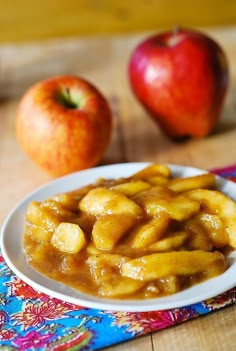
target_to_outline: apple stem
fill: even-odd
[[[169,46],[173,46],[178,43],[180,38],[179,37],[180,27],[178,26],[174,26],[176,27],[173,27],[172,31],[172,35],[169,36],[168,41]]]
[[[173,29],[173,34],[175,38],[178,34],[180,30],[180,28],[177,24]]]
[[[66,86],[63,90],[63,91],[59,98],[60,98],[60,102],[61,102],[63,106],[73,109],[78,108],[78,103],[74,101],[73,101],[72,97],[70,93],[70,89],[67,87]]]

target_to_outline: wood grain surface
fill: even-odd
[[[148,30],[155,30],[165,28],[171,28],[177,26],[183,26],[187,27],[236,25],[236,4],[235,0],[164,0],[131,0],[127,1],[121,0],[49,0],[38,0],[34,1],[30,0],[8,0],[1,3],[0,20],[0,43],[18,42],[75,36],[103,34],[126,33]]]
[[[15,204],[31,191],[52,179],[39,169],[24,155],[17,142],[15,135],[15,116],[18,102],[25,89],[35,82],[46,77],[59,74],[77,74],[89,80],[99,87],[110,102],[114,117],[114,127],[112,141],[102,161],[103,164],[138,161],[168,162],[178,164],[194,166],[206,169],[231,165],[236,162],[236,28],[232,27],[225,29],[211,29],[205,30],[222,44],[227,55],[230,67],[231,81],[226,101],[221,118],[214,132],[206,138],[190,140],[186,142],[177,144],[167,139],[135,100],[129,86],[127,76],[127,65],[130,54],[133,48],[147,33],[122,36],[51,40],[44,42],[36,42],[29,44],[1,45],[0,51],[0,171],[1,196],[0,207],[0,224],[5,217]],[[236,351],[236,307],[229,307],[174,327],[109,348],[106,350],[165,351],[175,350],[208,351]]]

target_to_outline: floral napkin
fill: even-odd
[[[0,254],[0,351],[59,351],[98,350],[127,340],[172,326],[196,317],[222,308],[229,305],[236,303],[236,287],[218,296],[196,304],[179,308],[162,311],[142,312],[134,313],[130,312],[106,311],[88,308],[65,302],[36,291],[13,274]],[[236,165],[222,169],[214,169],[215,173],[236,182]]]

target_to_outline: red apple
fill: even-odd
[[[59,76],[43,80],[30,87],[21,99],[18,107],[16,119],[16,131],[19,142],[26,154],[39,166],[53,176],[61,176],[72,172],[91,167],[99,163],[109,143],[112,130],[112,115],[107,101],[98,89],[89,82],[78,77],[70,76]]]
[[[202,137],[210,134],[220,115],[228,85],[229,75],[226,57],[221,47],[212,39],[208,36],[200,32],[191,30],[181,29],[157,34],[150,37],[141,42],[132,52],[129,64],[129,76],[132,89],[137,98],[158,124],[165,134],[171,138],[177,139],[185,137]]]

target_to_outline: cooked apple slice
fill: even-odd
[[[136,194],[142,191],[151,187],[152,186],[148,183],[142,180],[133,180],[131,181],[119,184],[116,185],[111,188],[118,191],[119,191],[123,193],[128,196],[131,196]]]
[[[164,211],[162,211],[155,217],[149,220],[148,222],[141,225],[136,228],[132,234],[131,248],[132,247],[137,249],[141,248],[145,248],[150,245],[159,240],[166,231],[170,222],[170,216]]]
[[[78,253],[80,251],[84,248],[86,244],[86,240],[85,235],[83,231],[78,224],[69,223],[65,222],[62,222],[56,229],[53,234],[51,240],[51,244],[60,251],[72,254]]]
[[[90,271],[95,283],[99,287],[98,289],[99,295],[103,296],[112,297],[120,297],[134,293],[144,286],[145,283],[140,281],[121,276],[120,271],[121,264],[125,262],[129,259],[121,255],[113,254],[102,254],[88,257],[87,263],[90,267]]]
[[[83,197],[79,204],[79,210],[95,215],[116,214],[120,214],[124,213],[127,214],[132,215],[136,218],[142,215],[143,211],[135,202],[127,197],[119,191],[109,189],[105,187],[97,187],[97,188],[90,190],[87,195]]]
[[[170,180],[168,184],[168,188],[176,192],[183,192],[188,191],[193,189],[206,188],[214,188],[216,184],[215,177],[215,175],[210,173],[206,173],[208,174],[204,174],[190,177],[181,178],[177,178]]]
[[[224,272],[226,268],[225,258],[224,255],[217,251],[213,252],[207,252],[200,250],[195,250],[193,251],[177,251],[161,253],[156,253],[136,258],[122,264],[121,269],[121,274],[127,277],[143,281],[150,281],[164,277],[170,276],[187,275],[187,276],[199,273],[204,273],[207,279],[220,274]]]
[[[152,164],[132,175],[132,178],[137,179],[137,178],[146,180],[153,177],[158,176],[163,176],[167,178],[170,178],[171,176],[171,171],[169,167],[167,165],[163,164]]]
[[[195,189],[197,190],[192,190],[186,193],[190,198],[201,202],[201,206],[204,211],[209,213],[218,215],[222,220],[224,224],[227,233],[229,237],[229,243],[232,247],[236,249],[236,203],[226,195],[216,190],[200,189]]]
[[[96,248],[102,250],[107,250],[109,251],[113,249],[116,244],[127,232],[136,222],[136,220],[133,216],[127,215],[121,214],[123,215],[117,214],[109,214],[100,217],[95,223],[92,230],[92,237]]]
[[[187,231],[176,231],[178,232],[174,232],[170,233],[162,239],[159,240],[148,247],[148,250],[152,252],[168,252],[172,251],[177,250],[182,247],[190,235]]]

